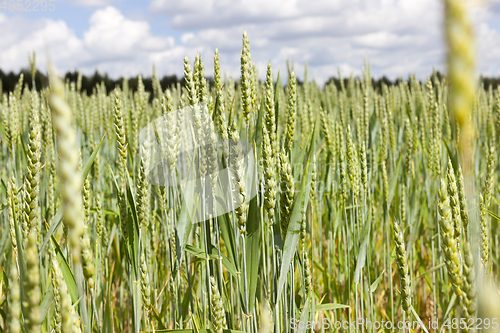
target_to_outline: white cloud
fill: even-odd
[[[10,18],[0,15],[0,30],[9,32],[4,37],[0,39],[0,47],[2,51],[0,54],[0,61],[3,70],[17,70],[28,65],[28,54],[36,49],[38,56],[38,63],[43,66],[46,62],[46,52],[48,51],[53,62],[58,64],[62,67],[68,67],[72,58],[76,57],[83,52],[83,43],[77,38],[72,30],[63,21],[45,20],[32,21],[24,18]]]
[[[145,21],[138,21],[127,19],[116,8],[109,6],[102,9],[96,10],[89,19],[89,27],[84,33],[82,38],[78,38],[66,22],[46,19],[40,20],[31,20],[20,17],[9,18],[4,15],[0,14],[0,30],[9,32],[6,37],[0,39],[0,61],[3,70],[17,70],[28,65],[27,56],[29,52],[36,51],[39,68],[45,68],[48,54],[54,64],[60,71],[75,70],[80,70],[85,73],[93,73],[96,69],[113,77],[136,75],[140,73],[149,75],[155,58],[166,63],[157,65],[158,70],[164,70],[164,74],[173,71],[164,64],[172,64],[173,60],[168,58],[171,53],[177,55],[179,51],[172,53],[177,47],[173,38],[156,36],[151,33],[149,24]],[[182,55],[180,61],[182,66]]]
[[[422,77],[432,71],[432,65],[441,65],[444,56],[442,43],[441,22],[441,5],[439,0],[378,0],[374,1],[362,0],[345,1],[341,0],[242,0],[230,2],[226,0],[190,0],[181,4],[167,0],[153,0],[149,9],[167,17],[175,28],[188,31],[189,35],[182,41],[190,47],[208,51],[216,47],[232,56],[230,68],[237,68],[241,43],[241,34],[244,29],[249,33],[252,58],[261,68],[260,73],[263,78],[266,63],[270,60],[274,66],[284,67],[287,59],[297,62],[308,62],[311,75],[315,75],[320,82],[337,73],[337,67],[341,65],[344,70],[355,68],[361,69],[366,55],[372,64],[372,73],[379,76],[385,74],[393,78],[415,72]]]
[[[444,48],[442,28],[442,5],[440,0],[238,0],[188,0],[184,1],[152,0],[149,7],[151,12],[177,32],[178,42],[172,37],[160,36],[152,32],[149,22],[144,19],[133,20],[124,16],[117,8],[109,6],[96,10],[89,19],[89,27],[78,38],[70,27],[71,22],[48,20],[31,20],[20,17],[10,17],[0,14],[0,31],[9,31],[0,40],[0,62],[4,70],[17,69],[27,65],[27,53],[34,49],[43,56],[47,47],[55,64],[62,70],[78,69],[90,74],[96,69],[115,77],[125,75],[150,74],[153,62],[159,74],[182,74],[182,62],[186,54],[192,61],[197,51],[204,57],[207,76],[212,74],[213,51],[218,46],[223,71],[238,78],[242,31],[246,30],[249,34],[252,59],[256,64],[261,78],[265,77],[267,63],[271,61],[275,78],[278,71],[285,72],[287,59],[294,62],[298,78],[303,78],[304,62],[308,64],[310,78],[314,77],[320,83],[337,74],[338,67],[344,75],[359,75],[366,55],[372,66],[372,75],[394,78],[414,73],[421,78],[429,74],[434,66],[444,71]],[[478,38],[478,70],[488,75],[500,75],[500,67],[497,60],[500,55],[500,33],[492,22],[500,18],[500,10],[496,8],[475,9],[473,17]],[[96,0],[84,0],[89,5]]]
[[[338,66],[344,74],[350,71],[359,74],[366,55],[372,66],[372,74],[379,76],[386,75],[393,78],[415,72],[421,79],[429,74],[433,67],[444,71],[445,49],[442,28],[442,2],[438,0],[280,0],[273,1],[265,0],[191,0],[180,3],[167,0],[151,0],[150,9],[168,18],[172,26],[181,31],[189,31],[189,37],[183,40],[188,47],[211,50],[217,46],[230,56],[230,67],[236,73],[241,45],[241,33],[245,28],[249,35],[253,61],[257,63],[263,78],[267,61],[271,61],[274,67],[284,67],[287,59],[309,63],[309,71],[320,82],[337,73]],[[478,53],[478,67],[483,73],[500,74],[497,62],[500,52],[500,32],[487,23],[500,20],[500,6],[474,8],[472,16],[477,24]]]
[[[478,36],[480,36],[477,50],[480,60],[479,66],[479,70],[484,74],[488,76],[500,76],[500,64],[498,60],[500,59],[500,32],[490,27],[485,23],[483,23],[478,26],[476,30]]]
[[[91,7],[102,7],[110,5],[115,2],[117,2],[114,0],[73,0],[70,2],[78,6]]]
[[[150,32],[150,28],[148,23],[144,21],[134,21],[126,19],[116,8],[109,6],[104,9],[96,11],[90,18],[90,29],[84,33],[84,42],[87,48],[93,51],[95,55],[107,59],[136,58],[136,53],[147,52],[152,52],[162,50],[172,45],[173,41],[168,38],[161,38],[153,36]]]

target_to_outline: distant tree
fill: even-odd
[[[82,82],[81,91],[90,95],[98,85],[104,84],[108,92],[112,90],[116,87],[122,87],[123,82],[123,78],[121,77],[115,80],[109,78],[107,74],[102,75],[96,70],[93,75],[90,76],[82,75]],[[0,70],[1,89],[3,93],[7,93],[13,91],[19,79],[20,74],[23,73],[24,76],[23,89],[26,84],[32,90],[32,79],[30,71],[26,69],[16,73],[12,72],[6,73]],[[178,79],[176,75],[167,75],[160,79],[160,84],[163,90],[178,83],[184,84],[183,79]],[[48,80],[47,76],[39,71],[36,71],[35,80],[36,89],[39,90],[48,86]],[[64,75],[65,82],[66,81],[77,83],[79,73],[76,71],[68,72]],[[151,99],[153,90],[152,85],[152,79],[149,77],[142,77],[145,88],[145,90],[151,92]],[[129,85],[129,89],[133,91],[137,90],[138,80],[138,76],[128,78]]]
[[[82,88],[89,96],[98,85],[104,84],[108,92],[112,90],[116,87],[122,87],[123,81],[123,76],[115,80],[109,78],[107,74],[103,75],[96,71],[90,76],[82,75]],[[20,74],[23,73],[24,77],[23,89],[26,84],[32,90],[33,81],[29,69],[24,69],[17,73],[11,72],[7,73],[0,70],[1,92],[6,93],[14,90],[14,88],[19,79]],[[383,84],[390,86],[397,84],[405,80],[401,77],[393,81],[385,76],[377,79],[372,78],[372,85],[376,91],[381,91]],[[163,91],[168,87],[175,86],[178,82],[184,87],[184,82],[183,78],[178,78],[175,74],[164,76],[159,80]],[[486,90],[492,87],[495,91],[500,85],[500,78],[480,76],[480,82]],[[44,73],[37,71],[35,77],[36,90],[40,90],[48,85],[48,78]],[[151,77],[142,77],[146,92],[151,92],[150,97],[151,99],[153,94],[152,81]],[[78,72],[67,72],[64,76],[65,80],[76,83],[78,78]],[[134,91],[137,89],[138,81],[138,76],[128,78],[129,90]],[[325,84],[334,84],[340,90],[341,86],[340,81],[337,77],[330,77]],[[437,70],[432,73],[440,81],[444,79],[445,75]],[[207,78],[209,86],[213,86],[213,77]],[[343,78],[344,85],[346,88],[350,78]],[[297,79],[298,86],[304,83]],[[407,83],[410,80],[406,79]],[[359,78],[354,79],[359,80]]]

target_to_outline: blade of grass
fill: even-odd
[[[371,293],[374,293],[376,290],[378,285],[382,279],[384,275],[385,271],[385,269],[384,269],[377,279],[371,284],[369,289]]]
[[[247,277],[249,286],[249,308],[253,309],[255,302],[255,296],[259,270],[260,254],[260,245],[259,240],[260,236],[259,219],[259,208],[257,205],[257,197],[254,197],[250,202],[246,227],[246,237],[245,241],[247,270]]]
[[[57,259],[59,263],[63,276],[67,286],[68,291],[71,297],[73,304],[79,300],[79,295],[77,286],[75,278],[61,249],[59,245],[54,236],[52,236],[51,239],[53,245],[56,253]]]

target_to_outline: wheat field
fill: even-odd
[[[500,149],[500,90],[475,83],[472,29],[460,0],[446,0],[447,76],[434,74],[421,82],[413,76],[394,85],[374,86],[367,61],[361,77],[340,78],[321,87],[307,77],[307,66],[304,82],[298,82],[292,65],[280,73],[268,64],[265,81],[260,81],[251,57],[249,36],[243,34],[240,78],[223,78],[217,49],[212,60],[184,58],[184,82],[164,89],[153,71],[153,92],[147,92],[140,77],[137,90],[129,89],[127,79],[110,92],[102,83],[89,92],[81,90],[81,80],[62,82],[50,68],[50,86],[30,89],[21,77],[13,92],[0,92],[0,332],[195,332],[391,332],[437,332],[500,331],[500,298],[496,283],[499,277],[500,194],[498,153]],[[213,61],[215,73],[205,73],[205,61]],[[36,60],[30,57],[30,68],[35,78]]]

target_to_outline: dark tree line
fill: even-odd
[[[385,76],[378,79],[372,78],[372,87],[377,91],[381,91],[383,85],[389,86],[396,85],[400,84],[405,79],[399,78],[395,80],[391,80]],[[494,91],[500,87],[500,77],[488,77],[480,76],[479,80],[481,85],[487,90],[491,87]],[[333,82],[340,91],[341,85],[339,79],[335,77],[331,77],[327,82],[328,83]],[[446,76],[438,71],[432,74],[440,81]],[[347,78],[343,78],[345,88],[347,86],[349,79]],[[409,82],[409,78],[405,81]]]
[[[104,83],[108,92],[112,90],[117,86],[122,87],[123,82],[123,78],[115,79],[109,78],[107,74],[102,75],[96,71],[92,76],[82,75],[81,90],[90,95],[96,86]],[[6,73],[0,70],[0,79],[2,86],[3,92],[12,92],[19,79],[20,74],[23,73],[24,77],[24,81],[23,85],[27,85],[32,90],[33,82],[31,72],[28,70],[23,70],[16,74],[12,72]],[[178,79],[176,75],[169,75],[159,79],[163,90],[170,86],[175,85],[179,82],[182,83],[182,78]],[[46,74],[36,71],[35,80],[36,89],[39,90],[47,86],[48,86],[48,78]],[[138,76],[134,77],[128,79],[128,83],[129,89],[133,91],[137,90],[138,82]],[[146,91],[152,92],[153,90],[151,77],[143,77],[142,79]],[[64,77],[65,79],[76,83],[78,78],[78,72],[67,72]]]
[[[102,83],[106,86],[108,92],[112,90],[117,86],[122,87],[123,82],[123,78],[115,79],[109,78],[107,74],[102,75],[96,71],[92,76],[82,76],[82,88],[89,96],[96,86]],[[32,89],[33,82],[30,70],[23,70],[18,73],[11,72],[7,73],[0,70],[0,93],[13,91],[21,73],[24,75],[24,85],[28,85],[29,88]],[[372,78],[372,86],[379,91],[384,84],[388,86],[399,84],[404,79],[400,78],[393,81],[384,76],[376,80]],[[179,78],[175,75],[164,76],[160,79],[160,83],[163,90],[178,83],[184,84],[183,77]],[[481,76],[480,81],[483,85],[485,89],[489,89],[490,85],[495,90],[500,86],[500,78],[486,77]],[[48,78],[44,73],[37,71],[35,77],[35,84],[38,91],[48,85]],[[142,77],[146,91],[153,92],[152,81],[151,77]],[[128,79],[129,90],[136,91],[138,83],[138,76]],[[64,77],[71,82],[76,82],[79,74],[75,71],[66,73]],[[331,77],[326,83],[334,82],[338,89],[341,87],[340,80],[336,77]],[[439,72],[434,73],[440,79],[445,76]],[[349,78],[343,78],[344,86],[347,86]],[[213,79],[208,77],[208,83],[213,86]],[[302,84],[299,79],[297,83]]]
[[[385,76],[378,79],[372,78],[371,81],[372,87],[377,91],[381,91],[383,85],[389,86],[398,85],[404,81],[405,81],[403,78],[398,78],[394,80],[389,79]],[[326,83],[328,84],[333,82],[339,91],[341,88],[340,80],[336,77],[331,77]],[[440,81],[444,78],[444,75],[438,71],[437,71],[432,74],[434,76]],[[343,78],[342,80],[345,87],[347,87],[348,82],[350,78]],[[408,82],[410,81],[409,77],[406,81]],[[500,83],[500,78],[499,81]]]

